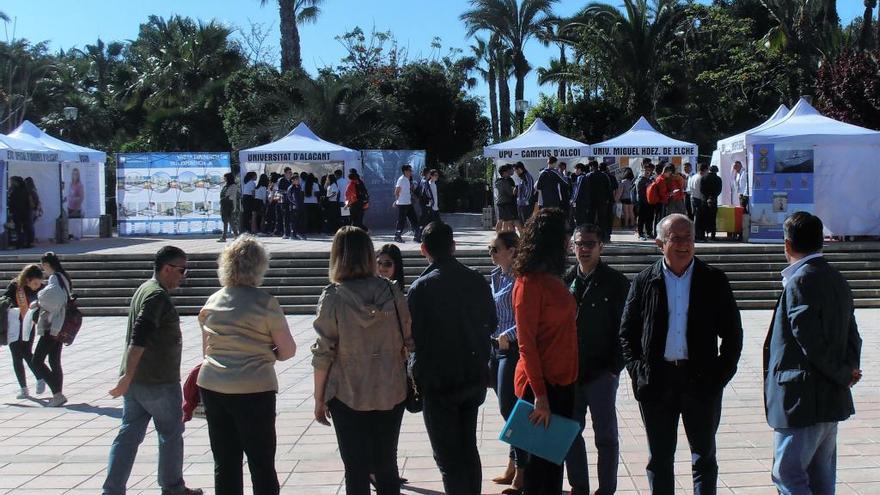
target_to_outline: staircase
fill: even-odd
[[[152,255],[110,255],[80,254],[61,256],[62,262],[71,276],[80,307],[86,316],[112,316],[127,315],[131,296],[136,288],[152,275]],[[741,309],[769,309],[773,307],[781,289],[780,272],[786,265],[781,246],[714,244],[697,244],[697,255],[704,261],[726,271]],[[287,314],[314,314],[316,304],[322,289],[327,283],[328,252],[306,253],[273,253],[270,269],[264,281],[263,288],[276,296]],[[842,243],[829,245],[825,250],[825,257],[845,275],[851,286],[857,307],[880,307],[880,243]],[[192,254],[188,260],[189,271],[187,281],[173,295],[180,314],[196,315],[209,295],[219,288],[216,272],[216,254]],[[608,246],[602,256],[605,261],[631,278],[659,257],[658,251],[651,245],[619,243]],[[0,280],[12,280],[24,264],[38,261],[32,256],[0,256]],[[459,260],[485,274],[491,272],[492,266],[487,253],[482,250],[458,252]],[[416,254],[404,252],[407,282],[412,283],[426,266],[425,260]]]

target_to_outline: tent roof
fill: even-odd
[[[58,152],[60,161],[91,162],[102,162],[106,161],[106,153],[86,147],[70,143],[54,137],[48,134],[26,119],[21,125],[8,135],[11,137]],[[83,160],[86,156],[87,160]]]
[[[484,156],[489,157],[511,159],[525,159],[546,158],[550,156],[565,157],[590,156],[590,145],[560,135],[548,127],[541,119],[537,118],[529,128],[518,136],[510,140],[484,147]]]
[[[239,157],[242,162],[291,162],[298,161],[303,162],[342,161],[358,157],[358,151],[326,141],[317,136],[305,123],[301,122],[284,137],[275,141],[259,146],[239,151]]]
[[[808,140],[813,144],[828,142],[843,144],[857,142],[880,145],[880,132],[838,121],[823,115],[802,98],[785,117],[755,132],[747,133],[747,137],[750,142],[764,142],[801,141]]]
[[[53,162],[57,164],[59,160],[58,153],[43,146],[29,141],[25,141],[8,135],[0,134],[0,152],[7,152],[0,155],[0,159],[11,161],[48,162]]]
[[[786,105],[780,104],[776,110],[766,121],[755,127],[735,135],[718,141],[717,149],[723,152],[740,151],[745,149],[745,138],[747,134],[750,134],[765,128],[784,118],[790,111]]]
[[[658,131],[642,116],[638,120],[628,131],[614,138],[593,145],[594,150],[597,154],[601,154],[595,148],[631,147],[648,148],[692,148],[694,157],[696,154],[696,144],[674,139],[663,134]],[[648,155],[679,155],[682,153],[640,153]],[[613,155],[634,155],[634,153],[609,153],[608,156]]]

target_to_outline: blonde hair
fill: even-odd
[[[221,285],[225,287],[243,286],[256,287],[262,283],[263,277],[268,268],[270,257],[264,246],[256,237],[249,235],[242,235],[235,240],[225,248],[218,258],[218,267],[217,272]]]
[[[334,237],[330,253],[329,272],[330,281],[336,283],[351,279],[365,278],[376,275],[376,265],[374,257],[374,247],[371,239],[365,231],[357,227],[345,226],[337,231]]]

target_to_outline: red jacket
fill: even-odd
[[[183,422],[187,422],[192,419],[194,410],[198,405],[200,401],[199,390],[197,384],[197,380],[201,365],[203,365],[200,362],[188,375],[183,385]]]
[[[685,198],[685,191],[686,185],[683,177],[678,174],[674,173],[667,179],[662,175],[658,176],[655,181],[662,204],[668,204],[669,200],[678,201],[683,201]],[[678,189],[679,191],[675,193],[672,192]]]
[[[550,274],[537,272],[527,274],[517,278],[513,291],[513,302],[520,356],[515,373],[515,392],[518,397],[523,397],[528,384],[536,396],[546,396],[546,384],[559,385],[569,385],[578,379],[578,342],[576,320],[577,303],[561,279]]]

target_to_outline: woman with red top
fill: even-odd
[[[513,291],[513,302],[520,354],[515,373],[515,392],[518,397],[534,403],[535,408],[530,417],[532,423],[549,425],[551,414],[572,418],[578,368],[576,314],[576,301],[562,280],[568,252],[568,240],[564,213],[555,207],[541,210],[526,223],[513,268],[517,278]],[[525,495],[539,495],[562,492],[563,466],[531,455],[525,468]]]
[[[345,204],[350,210],[350,215],[351,225],[362,229],[369,232],[363,221],[365,211],[369,206],[369,197],[366,187],[363,183],[358,173],[353,168],[348,176],[349,182],[345,191]]]

